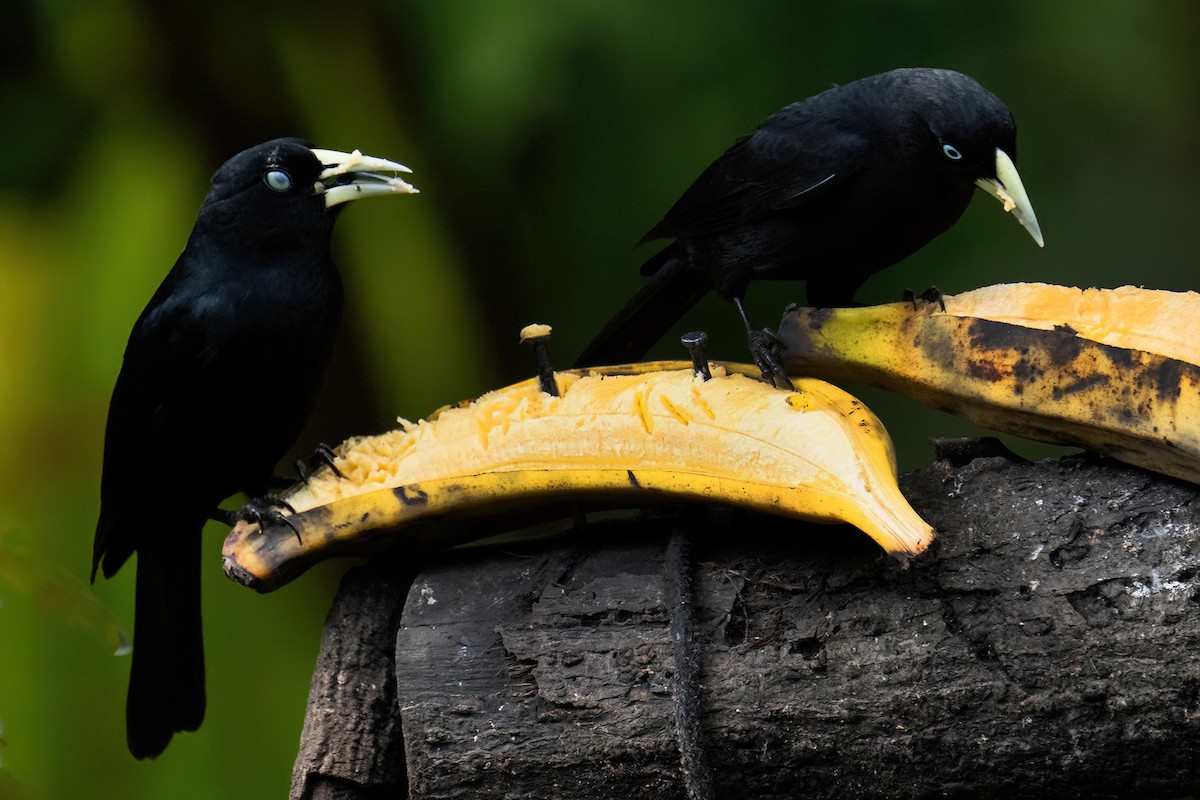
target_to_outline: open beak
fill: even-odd
[[[321,162],[324,168],[320,174],[316,192],[324,194],[326,209],[349,201],[365,197],[392,194],[411,194],[418,193],[417,189],[399,177],[396,173],[412,173],[409,168],[397,162],[362,154],[359,150],[348,152],[313,148],[312,152]]]
[[[976,179],[976,185],[999,200],[1003,205],[1005,211],[1010,211],[1040,247],[1044,247],[1044,240],[1033,209],[1014,163],[1004,151],[997,147],[995,154],[996,179]]]

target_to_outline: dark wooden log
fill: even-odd
[[[1197,487],[1084,456],[1028,464],[973,445],[903,479],[906,496],[940,534],[931,551],[906,567],[882,555],[870,540],[850,528],[813,526],[722,511],[590,525],[587,530],[532,546],[461,551],[427,563],[402,601],[396,586],[403,562],[378,560],[347,580],[330,614],[293,786],[293,797],[370,797],[407,776],[412,798],[684,798],[671,624],[681,605],[665,601],[677,579],[663,558],[672,529],[691,531],[698,729],[691,738],[711,776],[715,797],[1180,797],[1200,790],[1200,506]],[[341,794],[316,794],[333,781]]]
[[[293,776],[292,796],[324,800],[404,796],[406,781],[403,747],[396,702],[395,635],[415,570],[381,556],[370,568],[352,570],[344,578],[335,601],[327,617],[321,650],[309,695],[308,708]]]

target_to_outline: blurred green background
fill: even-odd
[[[210,708],[201,732],[178,736],[160,760],[137,764],[125,750],[122,712],[129,659],[113,657],[113,624],[131,625],[133,570],[87,588],[104,419],[128,329],[185,241],[210,173],[231,154],[270,137],[301,134],[328,148],[359,149],[411,165],[420,195],[355,204],[342,216],[334,245],[348,289],[349,323],[325,397],[303,445],[371,431],[532,374],[532,358],[517,346],[517,329],[533,320],[557,326],[552,351],[563,366],[638,284],[637,267],[654,249],[632,247],[704,166],[773,110],[836,83],[898,66],[946,66],[968,72],[1010,104],[1018,121],[1021,171],[1047,238],[1044,252],[982,193],[955,228],[905,263],[870,280],[858,299],[880,303],[934,283],[949,293],[1003,280],[1194,289],[1200,242],[1200,49],[1200,5],[1177,2],[774,2],[449,0],[344,0],[336,5],[127,0],[10,0],[0,5],[0,480],[0,797],[267,798],[286,793],[323,618],[343,564],[327,565],[271,596],[258,596],[225,580],[218,564],[222,527],[208,530],[205,596]],[[878,392],[863,393],[892,431],[905,469],[930,460],[929,437],[971,433],[963,422]],[[680,328],[706,327],[715,357],[744,359],[744,339],[730,306],[710,298]],[[774,324],[786,302],[803,299],[799,284],[756,286],[748,301],[760,324]],[[246,388],[282,380],[265,368]],[[657,354],[682,355],[669,341]]]

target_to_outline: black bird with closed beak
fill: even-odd
[[[773,333],[753,328],[743,303],[749,282],[760,279],[805,280],[809,303],[816,306],[847,305],[867,277],[904,259],[950,227],[966,209],[976,186],[998,198],[1041,246],[1044,242],[1033,210],[1016,169],[1016,127],[1009,109],[995,96],[965,74],[943,69],[905,68],[867,77],[829,90],[781,109],[736,143],[706,169],[642,241],[665,238],[676,240],[641,267],[648,281],[589,344],[575,364],[580,367],[636,361],[710,289],[734,302],[746,327],[753,358],[767,378],[787,382],[777,359]]]
[[[410,171],[401,164],[360,154],[317,149],[300,139],[283,137],[236,154],[216,172],[184,250],[133,326],[112,396],[105,437],[100,514],[95,537],[92,579],[99,568],[109,578],[137,551],[134,642],[126,713],[128,747],[137,759],[160,755],[176,731],[197,730],[204,716],[205,700],[200,591],[201,531],[207,518],[229,521],[232,514],[218,510],[219,502],[240,491],[257,498],[265,495],[276,463],[294,442],[312,410],[340,323],[343,301],[342,284],[329,251],[335,218],[347,200],[417,191],[396,174]]]

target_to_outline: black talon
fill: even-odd
[[[707,333],[703,331],[693,331],[684,334],[681,338],[681,342],[688,351],[691,357],[694,371],[706,382],[712,378],[706,353],[708,337]]]
[[[782,342],[774,332],[767,329],[756,331],[749,331],[748,336],[750,349],[756,365],[760,369],[764,381],[769,382],[777,388],[793,391],[794,387],[786,373],[779,356],[782,346]]]
[[[336,465],[336,455],[332,448],[324,443],[319,443],[310,459],[310,462],[315,461],[328,467],[340,479],[346,478]]]
[[[931,286],[918,295],[914,294],[913,289],[905,289],[902,296],[902,300],[911,303],[913,310],[916,311],[918,307],[918,300],[927,303],[937,303],[942,312],[946,310],[942,292],[935,286]]]
[[[937,303],[941,311],[945,312],[946,308],[942,292],[935,286],[931,286],[919,295],[919,299],[928,303]]]
[[[554,373],[553,367],[549,357],[547,345],[551,335],[551,328],[547,325],[530,325],[521,330],[521,342],[533,346],[537,363],[537,369],[540,389],[545,393],[556,397],[560,395]]]
[[[295,468],[300,481],[307,484],[312,474],[322,466],[328,467],[340,480],[345,477],[335,464],[336,454],[326,443],[320,443],[315,447],[314,451],[307,461],[299,459],[295,461]]]
[[[241,521],[259,524],[260,530],[270,526],[285,525],[290,528],[297,538],[298,543],[303,544],[303,540],[297,527],[288,516],[283,515],[278,509],[283,509],[295,515],[295,508],[289,503],[276,495],[267,495],[252,499],[236,511],[230,512],[218,510],[221,515],[212,517],[232,526]]]
[[[288,511],[292,514],[296,514],[294,507],[285,500],[278,496],[274,495],[266,495],[260,501],[269,508],[281,508]]]
[[[782,346],[782,342],[774,332],[768,329],[755,330],[750,322],[741,297],[735,296],[733,301],[745,325],[751,356],[761,372],[763,380],[776,387],[792,391],[794,388],[783,367],[779,357]]]

